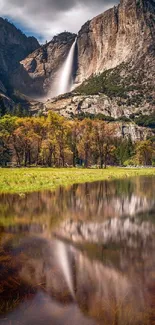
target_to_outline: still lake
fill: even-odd
[[[72,186],[66,189],[60,188],[54,192],[47,191],[36,193],[31,193],[18,195],[0,194],[0,324],[17,325],[38,325],[42,324],[51,325],[88,325],[155,325],[155,177],[136,177],[129,179],[89,183]]]

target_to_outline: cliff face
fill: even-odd
[[[83,26],[78,35],[78,68],[76,81],[80,83],[86,79],[91,75],[95,73],[99,73],[106,70],[114,68],[124,62],[130,62],[131,66],[132,67],[143,58],[143,63],[144,65],[148,64],[147,58],[154,54],[155,38],[155,4],[154,0],[121,0],[119,5],[94,18]],[[153,61],[150,65],[153,67],[154,62],[153,58],[148,61]]]

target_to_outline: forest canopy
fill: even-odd
[[[117,135],[117,122],[113,123],[98,119],[93,120],[89,118],[69,120],[53,112],[49,112],[47,117],[43,116],[39,117],[24,117],[5,115],[0,118],[0,166],[42,166],[55,167],[80,166],[89,167],[94,166],[102,168],[108,165],[117,165],[121,166],[132,165],[154,165],[155,161],[155,143],[154,138],[147,139],[136,143],[132,143],[131,138],[119,138]]]

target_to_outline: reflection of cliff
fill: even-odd
[[[149,287],[154,288],[152,287],[154,279],[152,271],[155,265],[155,257],[152,253],[151,258],[147,255],[146,264],[142,261],[139,254],[139,268],[137,272],[131,259],[126,260],[126,251],[121,257],[120,272],[112,262],[109,266],[97,261],[92,261],[88,259],[86,255],[72,247],[56,240],[48,240],[39,238],[28,238],[20,241],[16,239],[5,247],[5,253],[0,265],[2,271],[0,275],[1,285],[0,302],[4,301],[0,305],[6,308],[5,300],[16,298],[16,288],[18,293],[18,299],[13,307],[15,313],[7,315],[6,320],[12,324],[16,324],[20,320],[20,324],[52,324],[62,324],[69,325],[68,320],[71,319],[73,324],[79,324],[76,319],[84,325],[89,324],[97,324],[140,325],[151,324],[146,317],[149,310],[149,305],[153,303],[152,297],[149,291]],[[128,263],[126,270],[123,272],[123,261]],[[21,320],[21,312],[24,308],[24,316]],[[18,307],[21,301],[26,304]],[[37,292],[40,292],[40,302],[38,298]],[[37,313],[36,314],[37,306],[40,306]],[[90,316],[94,321],[88,320]],[[45,301],[47,304],[45,309]],[[26,308],[28,303],[29,308]],[[81,314],[84,313],[85,317]]]
[[[102,223],[93,222],[89,222],[85,223],[86,222],[80,221],[74,222],[73,220],[69,220],[65,221],[57,231],[57,235],[73,241],[74,242],[88,242],[92,243],[108,245],[112,243],[113,244],[125,244],[125,246],[134,248],[147,246],[148,249],[150,246],[155,248],[155,226],[150,222],[139,220],[140,219],[123,218],[121,219],[114,218],[107,220]]]
[[[86,221],[88,220],[103,221],[103,219],[111,217],[120,217],[126,215],[133,216],[140,212],[151,210],[155,204],[154,194],[155,190],[155,185],[154,178],[140,178],[108,182],[99,182],[81,185],[75,185],[67,189],[61,188],[54,192],[47,191],[39,193],[31,193],[24,196],[14,195],[0,195],[0,202],[1,222],[5,224],[9,224],[13,222],[20,222],[31,223],[36,221],[41,223],[48,224],[49,226],[60,222],[64,219],[68,219],[72,218],[74,220],[78,219]]]

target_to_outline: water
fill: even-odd
[[[126,325],[153,325],[155,321],[155,193],[155,177],[142,177],[110,182],[99,182],[81,185],[75,185],[66,189],[61,188],[54,192],[47,191],[39,193],[31,193],[24,196],[14,195],[0,195],[0,256],[0,324],[22,324],[26,325],[37,324],[72,324],[95,325],[105,324]]]
[[[74,57],[77,39],[77,37],[71,47],[67,57],[66,60],[63,65],[57,73],[55,79],[55,80],[47,97],[55,97],[66,93],[71,91],[73,84],[73,71]]]

